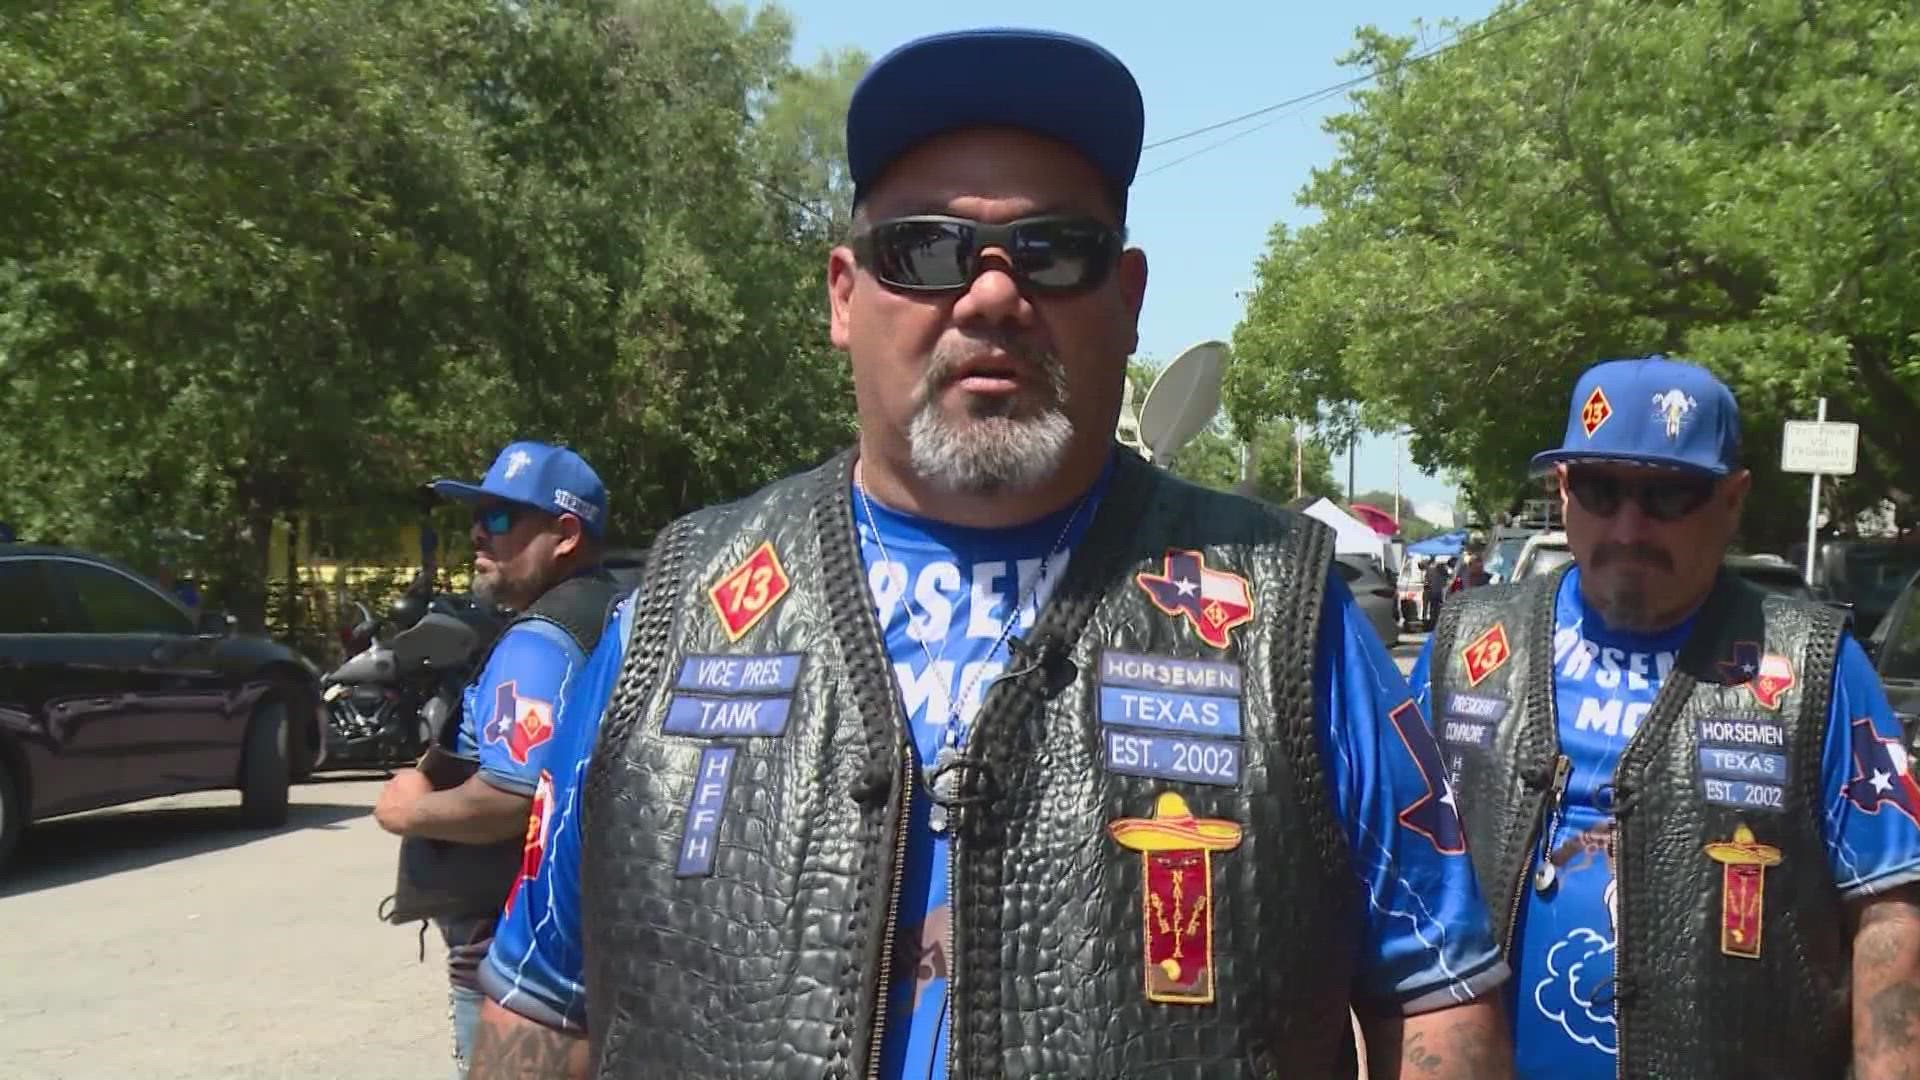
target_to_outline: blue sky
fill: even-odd
[[[1147,144],[1327,87],[1359,73],[1335,63],[1353,44],[1353,30],[1368,23],[1394,33],[1420,33],[1429,45],[1445,40],[1442,19],[1481,19],[1493,8],[1490,0],[1357,0],[1345,3],[1275,3],[1270,0],[1202,0],[1153,6],[1109,0],[979,0],[957,9],[886,0],[783,0],[797,23],[796,59],[809,63],[823,51],[852,45],[876,56],[915,36],[968,26],[1019,25],[1061,30],[1092,38],[1115,52],[1133,70],[1145,97]],[[1315,217],[1295,201],[1312,168],[1330,163],[1337,147],[1320,126],[1325,117],[1348,107],[1344,94],[1317,104],[1281,111],[1146,153],[1130,200],[1131,237],[1149,254],[1153,270],[1142,325],[1141,353],[1163,364],[1189,345],[1212,338],[1230,339],[1270,227],[1277,221],[1297,228]],[[1361,441],[1356,468],[1358,490],[1392,490],[1395,468],[1394,441],[1382,436]],[[1408,500],[1452,500],[1449,484],[1404,466],[1401,487]],[[1175,165],[1178,159],[1261,124],[1268,125]],[[1348,462],[1339,454],[1334,471],[1344,484]]]

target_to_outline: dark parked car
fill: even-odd
[[[1335,561],[1335,568],[1346,582],[1360,609],[1364,613],[1384,644],[1390,648],[1397,643],[1400,631],[1397,609],[1395,583],[1368,559],[1352,556],[1339,556]]]
[[[1814,583],[1824,597],[1849,606],[1857,633],[1873,635],[1880,620],[1886,615],[1905,584],[1920,568],[1920,544],[1881,540],[1833,540],[1821,542],[1815,564]],[[1793,554],[1796,562],[1804,561],[1805,547],[1797,544]]]
[[[267,827],[285,821],[294,760],[310,770],[321,742],[318,670],[299,654],[263,637],[236,634],[224,613],[206,612],[197,623],[177,601],[141,576],[107,559],[66,549],[0,543],[0,866],[27,825],[47,818],[184,792],[236,787],[247,823]]]
[[[603,564],[616,580],[626,589],[637,588],[640,581],[641,573],[646,552],[642,549],[616,548],[607,551],[603,557]]]
[[[1902,724],[1909,750],[1915,750],[1920,734],[1920,574],[1912,575],[1897,595],[1867,642],[1890,703]]]
[[[1801,568],[1777,556],[1767,555],[1728,555],[1724,561],[1725,567],[1745,580],[1765,591],[1777,593],[1801,600],[1815,600],[1819,598],[1808,584]]]

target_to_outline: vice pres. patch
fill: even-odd
[[[666,733],[701,738],[750,737],[777,737],[785,734],[804,661],[802,653],[761,656],[689,656],[682,663],[662,730]]]
[[[1783,723],[1769,718],[1703,717],[1696,721],[1696,760],[1702,798],[1709,803],[1748,811],[1777,812],[1784,810],[1786,789],[1792,778],[1792,763]]]

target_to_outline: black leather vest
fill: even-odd
[[[956,827],[951,964],[952,1075],[966,1077],[1351,1077],[1353,1052],[1347,1005],[1364,902],[1326,786],[1314,730],[1312,663],[1331,549],[1331,533],[1306,518],[1185,484],[1123,451],[1108,492],[1029,637],[1032,661],[996,681],[975,718]],[[908,800],[928,798],[907,743],[902,705],[869,594],[850,504],[851,454],[669,527],[655,545],[627,653],[584,789],[582,914],[593,1053],[598,1077],[872,1077],[882,1046]],[[1110,674],[1206,680],[1227,671],[1240,696],[1241,739],[1209,743],[1238,783],[1157,780],[1122,772],[1099,694]],[[1183,797],[1198,830],[1240,828],[1238,844],[1161,853],[1185,866],[1184,960],[1147,966],[1147,867],[1169,867],[1119,838],[1165,807],[1164,792]],[[1216,646],[1205,644],[1172,585],[1170,551],[1217,589],[1247,582],[1252,611],[1214,610]],[[781,695],[711,714],[684,687],[728,682],[731,669]],[[1211,983],[1169,988],[1164,980],[1195,971],[1200,956],[1211,957]],[[1149,986],[1168,996],[1212,997],[1206,1004],[1149,1001]],[[1168,585],[1159,608],[1138,574]],[[1210,888],[1210,937],[1194,893]],[[719,736],[693,733],[717,716]]]
[[[1849,1058],[1850,946],[1822,835],[1822,760],[1842,617],[1830,608],[1769,595],[1724,573],[1614,774],[1612,860],[1617,886],[1615,1002],[1620,1076],[1649,1080],[1817,1080],[1845,1075]],[[1530,978],[1511,954],[1520,905],[1533,882],[1545,815],[1551,811],[1559,747],[1555,695],[1554,602],[1564,571],[1515,584],[1470,590],[1450,597],[1434,633],[1431,709],[1465,823],[1476,872],[1519,979]]]
[[[400,841],[395,893],[383,918],[397,925],[428,919],[490,919],[498,916],[521,869],[526,841],[520,837],[484,844],[465,844],[409,835]],[[473,670],[477,679],[512,626],[535,619],[551,622],[570,634],[586,656],[592,653],[622,593],[619,584],[602,568],[569,578],[551,588],[501,630]],[[478,762],[430,751],[422,765],[437,791],[457,787],[478,771]],[[442,741],[451,744],[456,728],[467,718],[454,716],[443,726]]]

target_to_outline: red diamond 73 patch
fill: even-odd
[[[1510,656],[1510,646],[1503,623],[1497,623],[1478,636],[1463,649],[1462,658],[1470,687],[1474,687],[1506,663]]]
[[[770,541],[763,541],[742,563],[710,588],[709,596],[730,641],[738,641],[779,602],[790,589],[791,582]]]

